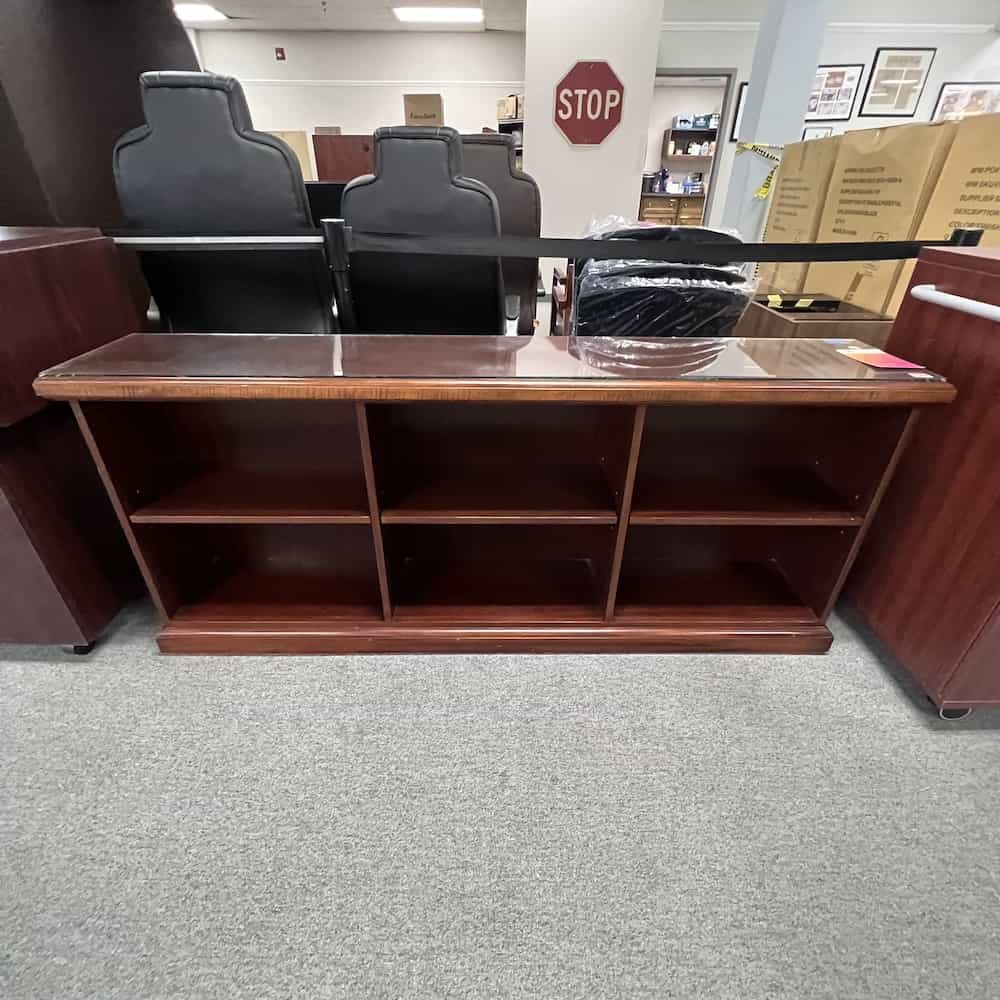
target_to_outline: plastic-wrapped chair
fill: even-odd
[[[578,336],[642,337],[725,337],[733,328],[752,298],[754,286],[741,266],[628,260],[577,260],[575,284],[574,333]],[[681,242],[741,243],[739,239],[729,234],[696,227],[657,227],[643,226],[615,230],[594,236],[598,239],[638,239]]]

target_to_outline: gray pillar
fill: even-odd
[[[781,146],[799,140],[808,97],[817,67],[827,19],[829,0],[770,0],[759,30],[742,116],[739,140]],[[751,152],[736,155],[727,193],[721,224],[739,231],[744,241],[753,242],[760,238],[766,217],[767,201],[753,197],[774,164]]]

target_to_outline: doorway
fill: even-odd
[[[672,69],[657,69],[651,107],[644,167],[644,189],[653,186],[653,191],[644,190],[640,203],[640,219],[674,225],[704,225],[710,217],[720,174],[719,168],[729,136],[727,126],[737,72],[733,69]]]

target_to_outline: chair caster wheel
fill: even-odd
[[[95,642],[90,642],[88,643],[72,645],[72,650],[73,654],[83,656],[88,654],[95,648]]]
[[[938,708],[938,715],[940,719],[948,721],[958,721],[967,718],[974,710],[970,707],[964,707],[962,708]]]

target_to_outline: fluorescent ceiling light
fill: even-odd
[[[173,11],[182,22],[196,23],[222,21],[229,19],[226,14],[209,4],[197,3],[176,3]]]
[[[393,13],[400,22],[419,23],[481,23],[483,19],[483,10],[479,7],[393,7]]]

